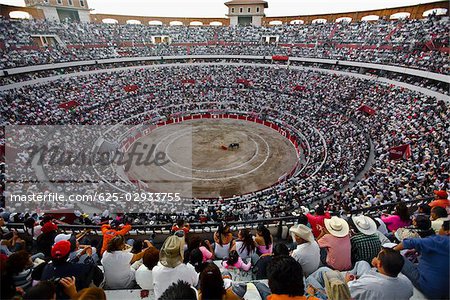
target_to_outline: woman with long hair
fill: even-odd
[[[411,223],[410,214],[407,207],[404,203],[398,203],[395,207],[394,212],[392,215],[382,214],[381,219],[386,225],[389,231],[393,232],[400,228],[406,227],[410,225]]]
[[[218,266],[213,263],[209,263],[200,274],[199,279],[200,284],[199,291],[198,300],[232,300],[241,299],[233,293],[232,287],[225,288],[225,284],[220,270]]]
[[[262,224],[259,224],[257,228],[255,241],[257,245],[257,250],[260,255],[264,254],[268,254],[272,253],[273,238],[269,230]]]
[[[225,222],[223,221],[219,224],[218,229],[214,234],[214,240],[215,244],[214,251],[216,258],[221,259],[228,257],[230,249],[234,246],[234,242],[232,233],[231,233],[229,225]]]
[[[236,250],[240,257],[244,260],[245,260],[251,257],[256,251],[256,244],[252,237],[252,235],[248,229],[241,229],[238,233],[238,238],[235,243],[235,245],[232,250]]]

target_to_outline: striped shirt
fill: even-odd
[[[32,277],[31,277],[33,269],[31,268],[27,269],[26,269],[21,272],[17,274],[13,275],[13,279],[15,287],[19,287],[25,290],[25,291],[29,288],[31,287],[32,283]]]
[[[381,248],[381,243],[379,237],[375,234],[371,235],[367,235],[360,233],[358,233],[350,238],[351,243],[352,261],[353,264],[359,261],[365,261],[371,264],[372,259],[377,256]]]

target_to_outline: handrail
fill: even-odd
[[[240,221],[231,221],[226,223],[232,228],[240,225],[269,224],[276,224],[281,225],[286,222],[294,222],[298,221],[299,216],[287,216],[281,217],[263,219],[259,219]],[[346,216],[349,216],[363,212],[370,212],[374,213],[379,212],[379,210],[394,206],[400,203],[409,204],[413,205],[422,202],[432,201],[433,197],[428,197],[407,201],[401,201],[364,208],[353,210]],[[132,230],[156,231],[165,230],[170,230],[173,224],[171,223],[164,224],[133,225]],[[74,230],[72,231],[88,229],[97,231],[101,231],[101,225],[86,225],[64,224],[58,224],[58,228],[65,230]],[[220,224],[217,222],[208,222],[206,223],[190,223],[190,227],[193,229],[202,229],[216,227]],[[24,223],[8,223],[4,225],[10,228],[24,228]],[[332,212],[333,215],[339,213],[335,212]]]

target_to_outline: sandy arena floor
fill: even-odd
[[[267,187],[277,182],[279,178],[292,170],[296,163],[297,158],[294,146],[284,137],[274,130],[263,125],[247,121],[231,119],[204,119],[187,121],[180,124],[173,124],[158,128],[149,135],[138,140],[147,146],[148,150],[153,143],[157,150],[165,153],[168,163],[162,166],[148,165],[133,165],[128,173],[134,177],[147,183],[145,189],[150,191],[180,193],[185,197],[205,198],[226,197],[253,192]],[[231,143],[240,143],[239,149],[231,150],[222,149],[222,145],[227,147]],[[143,144],[136,149],[142,150]]]

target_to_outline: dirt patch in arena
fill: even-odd
[[[280,178],[291,172],[297,161],[296,151],[290,141],[274,130],[266,126],[249,121],[230,119],[200,119],[186,121],[180,124],[173,124],[158,128],[145,137],[138,140],[144,145],[155,145],[157,151],[165,152],[168,163],[162,166],[142,166],[133,165],[130,169],[129,173],[132,177],[146,183],[143,189],[158,192],[180,192],[182,196],[198,198],[206,198],[229,197],[248,193],[260,190],[277,183]],[[232,143],[239,144],[239,148],[229,149]]]

